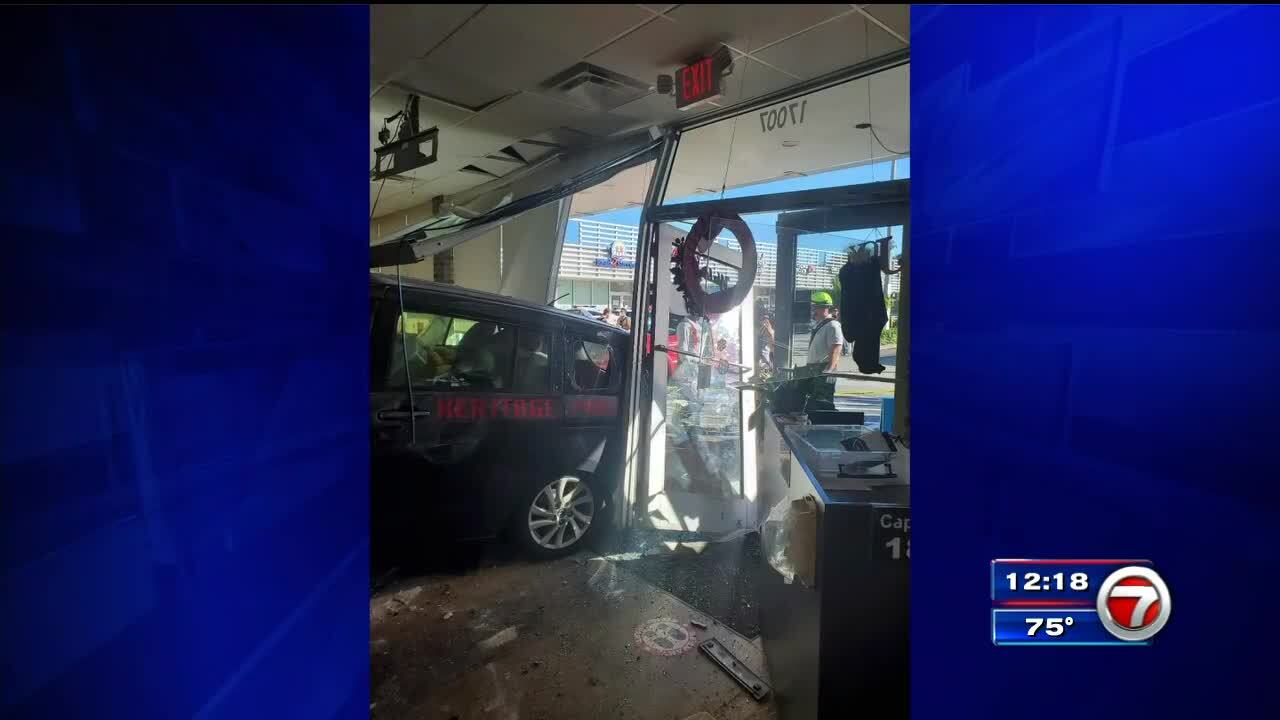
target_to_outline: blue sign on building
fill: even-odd
[[[625,244],[619,241],[614,243],[610,246],[608,258],[597,258],[593,263],[598,267],[607,267],[625,269],[632,269],[636,266],[634,260],[627,260],[623,259],[625,252]]]

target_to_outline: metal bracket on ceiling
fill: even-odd
[[[386,122],[399,118],[395,139],[390,138],[390,132],[385,126],[378,136],[385,143],[374,150],[375,156],[374,166],[370,173],[372,182],[403,174],[412,170],[435,162],[438,154],[438,127],[433,127],[424,131],[419,128],[419,97],[410,96],[403,110],[388,118]],[[421,144],[430,142],[432,152],[428,155],[421,151]],[[391,159],[390,167],[384,167],[384,161],[389,155]]]

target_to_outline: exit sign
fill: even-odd
[[[705,57],[678,70],[675,77],[676,108],[680,109],[719,96],[721,92],[721,77],[720,68],[717,68],[713,57]]]

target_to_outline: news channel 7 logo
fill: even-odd
[[[992,561],[992,634],[995,645],[1117,645],[1148,644],[1167,624],[1172,612],[1171,595],[1165,582],[1147,560],[1101,560],[999,559]]]

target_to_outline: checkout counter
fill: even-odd
[[[909,612],[910,512],[909,451],[877,429],[864,426],[812,424],[808,416],[767,415],[761,432],[760,497],[768,515],[762,531],[762,562],[766,563],[760,588],[760,623],[765,654],[781,720],[802,720],[858,717],[907,718],[909,713]]]

